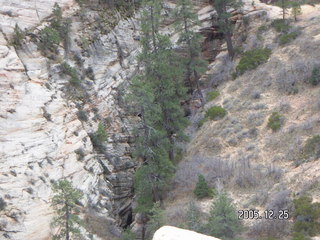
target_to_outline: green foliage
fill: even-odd
[[[209,220],[207,226],[207,230],[209,235],[223,239],[234,239],[235,236],[241,232],[243,228],[240,221],[239,221],[237,216],[235,207],[234,207],[231,199],[229,199],[224,193],[219,195],[217,199],[213,203],[211,207]]]
[[[286,0],[278,0],[280,1],[276,2],[276,6],[277,5],[282,8],[282,20],[285,20],[285,16],[287,13],[288,9],[290,5],[290,2]]]
[[[311,240],[309,236],[307,236],[307,234],[300,232],[294,232],[293,235],[292,240]]]
[[[198,177],[198,181],[195,188],[193,192],[198,199],[202,199],[210,196],[211,191],[203,175],[199,175]]]
[[[213,90],[215,91],[208,92],[207,96],[207,100],[210,101],[211,101],[217,98],[220,94],[218,90]]]
[[[77,114],[77,115],[79,119],[79,120],[87,122],[85,121],[88,121],[88,119],[86,111],[82,110],[79,110]]]
[[[149,220],[148,226],[148,230],[149,240],[152,240],[154,233],[160,228],[165,225],[166,221],[165,217],[165,213],[163,209],[161,209],[160,202],[156,202],[153,206],[150,213],[151,213],[150,222]]]
[[[205,116],[206,119],[214,120],[218,120],[224,117],[227,113],[227,111],[223,108],[220,106],[214,106],[210,108],[209,108],[206,113]]]
[[[302,155],[301,157],[305,159],[312,157],[320,158],[320,135],[315,135],[307,140],[305,145],[304,146],[302,150]]]
[[[39,46],[41,50],[45,52],[48,51],[56,51],[57,45],[60,43],[61,39],[58,31],[55,29],[51,27],[45,27],[40,33],[40,41]]]
[[[105,131],[105,127],[101,122],[98,124],[98,128],[96,132],[94,133],[89,134],[89,136],[93,145],[93,147],[97,149],[99,151],[103,153],[105,150],[105,148],[103,144],[107,139],[108,136],[106,130]]]
[[[243,55],[239,63],[236,68],[236,70],[237,74],[241,75],[242,74],[246,71],[255,69],[260,65],[268,61],[268,60],[271,55],[271,50],[267,48],[262,49],[258,48],[259,49],[255,49],[248,51],[246,51]]]
[[[291,2],[291,14],[294,18],[296,22],[297,21],[297,17],[300,15],[302,15],[302,11],[300,3],[296,2]]]
[[[85,152],[84,152],[83,148],[78,148],[80,149],[76,149],[74,152],[77,154],[77,158],[80,162],[81,161],[83,160],[85,156]]]
[[[312,203],[312,198],[307,196],[301,196],[300,198],[296,199],[293,201],[295,209],[294,216],[295,216],[293,230],[298,233],[305,233],[311,236],[313,236],[319,233],[320,231],[320,227],[318,223],[320,219],[320,203]],[[297,235],[301,237],[301,234]]]
[[[285,33],[280,35],[279,38],[279,43],[280,45],[284,45],[292,41],[298,37],[301,33],[300,31],[293,31],[295,32]]]
[[[277,112],[273,112],[271,116],[269,117],[267,127],[273,130],[274,131],[276,131],[280,129],[282,124],[282,115],[281,115]]]
[[[193,4],[191,0],[179,0],[177,3],[176,9],[174,13],[175,19],[175,23],[176,31],[181,33],[178,42],[180,44],[183,46],[187,46],[187,56],[183,60],[183,64],[186,70],[185,75],[187,83],[190,85],[191,90],[197,89],[200,94],[201,94],[199,83],[199,74],[205,72],[208,63],[201,58],[201,35],[193,30],[194,26],[199,26],[198,16],[197,15]]]
[[[320,82],[320,68],[318,67],[314,67],[312,73],[312,74],[309,80],[310,83],[315,86],[319,84]]]
[[[14,30],[13,37],[13,41],[12,43],[15,47],[20,48],[22,46],[22,42],[25,36],[25,34],[18,25],[19,24],[16,24]]]
[[[67,62],[64,62],[60,65],[62,73],[66,74],[66,75],[70,76],[70,81],[69,79],[70,84],[74,85],[75,86],[79,86],[81,82],[78,76],[78,74],[75,68],[71,67]]]
[[[288,22],[282,19],[276,19],[272,21],[271,26],[278,32],[283,33],[287,33],[291,30],[291,26],[288,23]]]
[[[179,58],[173,50],[172,45],[168,36],[161,35],[158,30],[161,22],[161,12],[162,6],[160,1],[157,0],[153,1],[146,1],[142,4],[145,6],[142,16],[142,35],[141,40],[142,48],[142,52],[139,57],[140,64],[145,67],[142,74],[134,78],[130,87],[130,93],[126,100],[134,106],[130,109],[141,115],[141,126],[136,132],[136,146],[135,157],[140,159],[142,163],[135,175],[134,184],[138,205],[135,211],[150,214],[153,203],[162,200],[164,192],[173,176],[175,170],[173,165],[175,148],[175,142],[184,140],[185,138],[183,131],[188,122],[184,117],[184,113],[180,103],[186,97],[186,90],[183,85],[183,73]]]
[[[134,232],[133,233],[131,229],[126,229],[122,235],[122,236],[121,240],[135,240],[136,238],[136,236]]]
[[[186,213],[186,227],[189,231],[190,230],[197,232],[203,232],[203,226],[201,222],[201,213],[200,209],[196,206],[195,202],[191,201],[189,204],[188,209]]]
[[[52,227],[58,228],[58,233],[53,236],[53,239],[69,239],[68,236],[75,237],[80,235],[80,231],[79,226],[83,225],[78,215],[79,214],[79,210],[76,203],[82,199],[83,195],[81,191],[73,188],[72,184],[67,180],[61,180],[51,186],[54,194],[52,199],[51,204],[55,212],[55,216],[52,222]]]
[[[6,210],[5,209],[7,205],[7,203],[5,201],[1,196],[0,199],[0,211]]]

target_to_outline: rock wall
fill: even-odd
[[[10,45],[12,29],[17,21],[21,28],[28,28],[34,35],[47,23],[43,20],[51,14],[53,1],[6,1],[2,1],[2,11],[0,17],[3,23],[0,35],[0,162],[1,169],[0,178],[0,195],[5,204],[0,216],[0,238],[20,240],[27,239],[50,239],[50,223],[53,213],[50,206],[51,190],[51,183],[62,178],[69,178],[74,186],[82,190],[85,195],[82,204],[86,207],[82,214],[87,223],[88,230],[104,239],[119,236],[120,231],[116,225],[125,225],[128,217],[130,221],[132,194],[132,175],[135,164],[131,159],[130,136],[131,126],[118,103],[117,87],[133,75],[137,67],[135,59],[138,43],[135,39],[137,20],[121,20],[115,28],[107,33],[91,30],[90,26],[95,22],[96,12],[86,11],[84,21],[71,11],[68,16],[72,19],[70,52],[66,55],[63,48],[59,48],[58,60],[51,60],[41,54],[35,43],[27,39],[20,50]],[[86,97],[79,100],[68,91],[68,77],[62,74],[59,66],[62,61],[67,61],[76,68],[81,79]],[[96,131],[99,122],[104,122],[108,130],[107,154],[98,154],[93,147],[88,134]],[[84,35],[93,37],[85,52],[79,42]],[[89,121],[80,121],[77,113],[80,109],[86,112]],[[73,6],[73,1],[58,1],[64,8]],[[90,67],[94,80],[90,80],[83,72]],[[83,158],[74,152],[80,148],[84,154]],[[74,60],[75,56],[82,61],[78,67]],[[37,27],[33,32],[32,27]]]

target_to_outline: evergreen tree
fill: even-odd
[[[200,220],[201,218],[201,212],[197,206],[196,205],[194,201],[191,201],[189,204],[188,209],[186,213],[186,223],[187,229],[197,232],[201,232],[200,233],[203,231],[203,227]]]
[[[157,202],[153,205],[153,207],[151,211],[151,215],[150,220],[148,224],[148,239],[151,240],[152,240],[154,233],[160,228],[165,225],[166,220],[165,219],[165,214],[163,209],[161,209],[160,204],[161,203]]]
[[[80,234],[79,226],[83,225],[82,224],[80,219],[78,216],[79,211],[76,202],[80,200],[83,196],[81,191],[73,188],[71,183],[66,180],[61,180],[54,184],[53,183],[52,189],[54,193],[51,204],[55,211],[56,215],[53,220],[52,227],[59,227],[59,232],[53,236],[53,239],[59,240],[62,239],[68,240],[72,237]]]
[[[184,64],[186,68],[186,79],[189,83],[192,93],[195,87],[196,88],[200,97],[203,103],[203,96],[200,90],[199,79],[199,75],[204,72],[206,68],[207,62],[201,59],[201,36],[197,33],[192,30],[192,27],[199,26],[199,23],[197,15],[195,12],[193,4],[191,0],[178,0],[175,13],[176,23],[176,30],[181,33],[178,43],[187,46],[187,55]]]
[[[241,232],[242,228],[241,222],[237,219],[236,210],[232,203],[231,199],[230,199],[223,193],[218,196],[218,197],[211,207],[209,221],[207,227],[208,233],[212,236],[224,239],[233,239],[237,233]]]
[[[291,13],[294,18],[295,21],[297,21],[297,17],[300,15],[302,15],[301,5],[297,2],[292,2],[291,4],[292,10],[291,8]]]
[[[231,8],[237,8],[241,6],[241,0],[210,0],[210,1],[213,5],[213,6],[217,13],[218,17],[218,22],[219,31],[224,34],[224,37],[226,41],[227,45],[228,52],[230,57],[233,58],[235,54],[235,53],[232,41],[232,36],[233,26],[231,22],[230,21],[231,14],[228,10]]]
[[[184,117],[180,102],[184,97],[186,92],[182,82],[182,73],[177,56],[173,50],[169,37],[160,34],[158,30],[161,20],[161,5],[159,0],[150,0],[144,2],[145,9],[142,15],[142,52],[138,58],[143,69],[142,73],[133,80],[129,90],[130,92],[128,99],[135,107],[135,111],[138,111],[142,121],[137,133],[135,157],[141,160],[141,167],[136,171],[135,178],[135,192],[138,204],[136,211],[149,214],[154,202],[162,201],[164,189],[167,187],[174,173],[174,169],[172,161],[174,158],[174,145],[176,140],[184,139],[183,130],[187,123]]]
[[[197,198],[201,199],[209,196],[210,194],[210,189],[203,175],[199,175],[198,177],[198,181],[194,190],[194,194],[195,194]]]
[[[290,4],[291,3],[286,0],[282,0],[278,2],[278,6],[282,8],[282,18],[284,22],[285,19],[285,15],[287,14],[288,8]]]

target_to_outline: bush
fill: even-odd
[[[78,118],[82,121],[86,121],[84,122],[88,121],[88,119],[86,111],[82,110],[79,110],[77,114]]]
[[[237,75],[238,74],[242,75],[245,71],[250,70],[256,69],[258,66],[268,61],[269,58],[271,54],[271,50],[267,48],[262,49],[258,48],[259,49],[256,49],[245,52],[238,65],[236,68]]]
[[[22,46],[22,42],[25,36],[25,34],[18,25],[19,24],[16,24],[14,30],[13,39],[12,43],[15,47],[20,48]]]
[[[67,62],[64,62],[60,65],[62,73],[67,75],[71,77],[69,81],[71,85],[78,86],[80,83],[81,82],[78,76],[78,74],[75,68],[71,67]]]
[[[305,145],[303,148],[302,152],[302,156],[304,159],[307,158],[314,157],[319,158],[320,156],[320,135],[317,135],[312,137],[307,140]]]
[[[194,190],[194,192],[195,196],[199,199],[202,199],[210,196],[210,192],[211,192],[209,187],[203,175],[199,175],[198,177],[198,181]]]
[[[293,31],[295,32],[281,34],[279,38],[279,44],[282,45],[286,44],[292,41],[298,37],[299,36],[301,32],[299,31]]]
[[[214,120],[218,120],[224,117],[227,113],[227,111],[223,108],[220,106],[214,106],[210,108],[209,108],[205,115],[206,120],[207,119]]]
[[[301,232],[295,232],[294,231],[292,240],[310,240],[310,237],[305,234]]]
[[[312,74],[309,80],[310,83],[315,86],[319,84],[320,80],[320,68],[318,67],[314,67],[312,73]]]
[[[40,33],[40,42],[39,46],[42,51],[56,51],[57,46],[60,42],[61,41],[59,33],[57,30],[51,27],[45,27]]]
[[[75,152],[77,155],[77,160],[82,161],[83,160],[85,156],[85,152],[84,152],[83,148],[78,148],[80,149],[75,150]]]
[[[215,99],[220,95],[219,91],[215,90],[214,91],[208,92],[207,96],[207,100],[210,101],[214,100]]]
[[[274,131],[276,131],[280,129],[282,124],[282,115],[281,115],[277,112],[273,112],[271,116],[269,118],[267,126]]]
[[[99,151],[103,153],[105,151],[105,147],[103,145],[103,141],[104,143],[107,139],[107,134],[105,128],[105,126],[101,123],[99,123],[97,131],[94,133],[89,134],[89,136],[93,145],[93,147],[97,149]]]
[[[311,236],[313,236],[319,233],[320,231],[320,227],[318,222],[320,219],[320,203],[312,203],[312,198],[307,196],[301,196],[300,198],[293,200],[295,209],[294,216],[295,217],[294,222],[294,226],[293,228],[295,232],[300,233],[306,233]]]
[[[277,32],[285,33],[290,31],[291,27],[286,20],[280,19],[276,19],[272,21],[271,26],[274,27]]]
[[[4,199],[0,197],[0,211],[3,211],[6,207],[7,205]]]

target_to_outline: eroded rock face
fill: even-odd
[[[201,234],[191,231],[174,227],[170,226],[166,226],[162,227],[154,233],[153,240],[182,240],[180,239],[187,240],[218,240],[220,239],[216,238]]]
[[[27,239],[50,239],[50,223],[54,213],[50,207],[51,191],[51,183],[63,178],[67,178],[72,181],[73,185],[84,192],[82,216],[88,224],[89,231],[104,239],[120,235],[119,225],[125,225],[130,220],[132,196],[132,177],[135,164],[131,159],[130,134],[132,127],[117,100],[118,86],[130,78],[135,73],[138,42],[134,40],[136,32],[136,19],[121,20],[115,28],[107,34],[97,33],[85,52],[76,42],[85,31],[88,37],[94,35],[78,17],[71,15],[72,21],[71,33],[72,39],[67,61],[76,68],[82,80],[83,90],[86,94],[84,99],[78,101],[68,90],[69,78],[61,73],[59,61],[52,61],[42,55],[36,44],[27,40],[19,50],[9,44],[13,25],[17,21],[22,28],[36,26],[40,22],[34,18],[34,14],[40,15],[40,20],[51,14],[53,1],[37,1],[37,13],[30,3],[18,1],[15,3],[7,1],[2,9],[13,13],[1,13],[3,31],[0,35],[0,156],[1,175],[0,173],[0,196],[6,204],[0,215],[0,238],[20,240]],[[104,122],[107,128],[108,140],[105,145],[107,150],[104,154],[98,153],[93,147],[88,134],[96,131],[99,122]],[[80,109],[86,112],[88,121],[80,121],[78,115]],[[71,6],[73,1],[58,1],[62,7]],[[73,56],[77,53],[83,65],[76,65]],[[63,49],[59,49],[58,59],[62,59],[66,56]],[[85,73],[90,66],[92,81]],[[80,148],[83,153],[83,157],[76,153]]]

